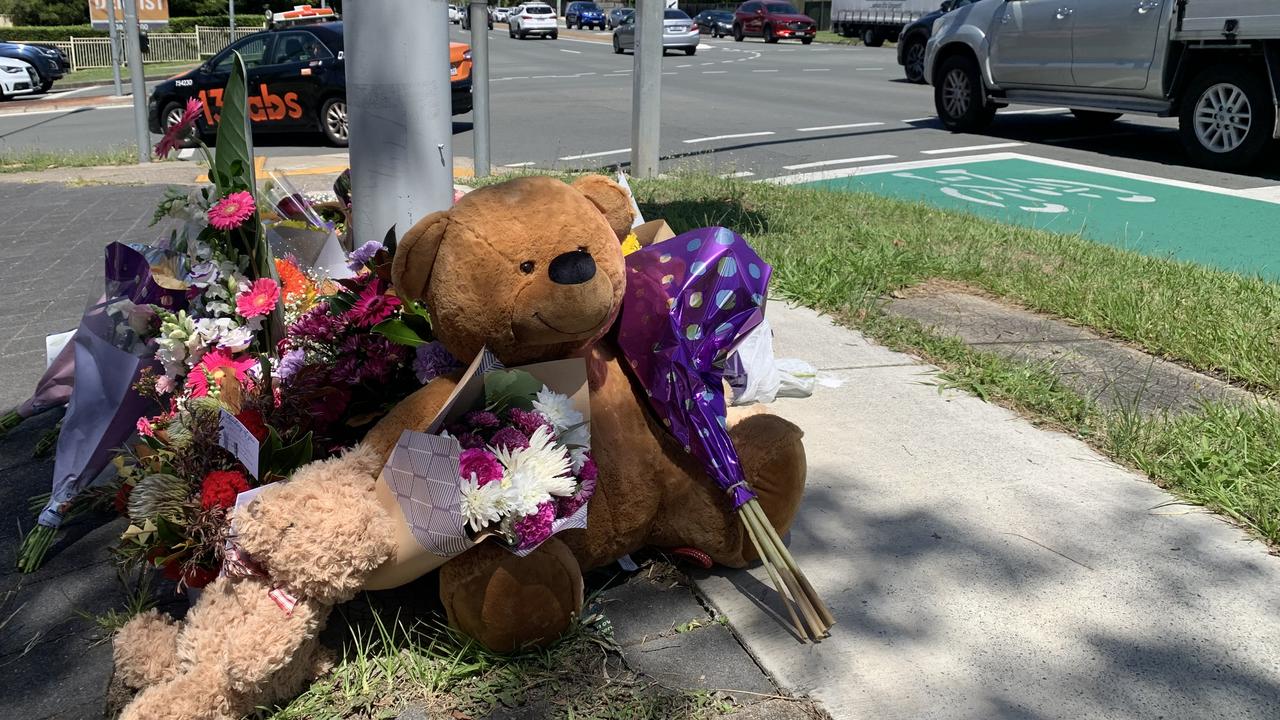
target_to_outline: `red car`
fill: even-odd
[[[799,12],[790,3],[767,0],[750,0],[741,4],[735,13],[732,30],[735,41],[741,42],[746,36],[761,37],[768,43],[775,43],[781,39],[798,39],[805,45],[812,43],[816,32],[816,23],[811,17]]]

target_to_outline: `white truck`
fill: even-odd
[[[1280,133],[1280,0],[981,0],[937,19],[925,51],[925,80],[934,86],[936,112],[947,128],[967,132],[980,131],[992,121],[997,108],[1013,103],[1068,107],[1084,122],[1102,125],[1128,112],[1178,118],[1183,142],[1193,163],[1230,171],[1255,164]]]
[[[886,40],[896,43],[905,25],[939,9],[941,0],[833,0],[831,14],[833,31],[849,38],[859,37],[868,47],[881,47]]]

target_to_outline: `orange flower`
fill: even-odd
[[[275,263],[277,272],[280,278],[286,302],[290,302],[307,296],[312,289],[312,283],[302,271],[292,261],[276,258]]]

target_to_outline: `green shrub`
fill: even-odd
[[[41,42],[66,41],[73,37],[107,37],[107,30],[94,30],[89,24],[83,25],[39,26],[24,26],[0,27],[0,41],[24,41]]]
[[[197,25],[202,26],[227,27],[230,21],[225,13],[221,15],[208,15],[170,18],[167,32],[182,33],[194,32]],[[257,21],[259,17],[244,18],[241,13],[237,13],[237,19],[243,22],[245,20]]]

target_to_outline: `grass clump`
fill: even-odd
[[[0,174],[47,170],[58,168],[71,168],[133,164],[137,162],[137,150],[132,146],[122,146],[99,150],[45,150],[33,149],[0,151]]]

